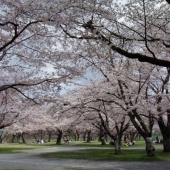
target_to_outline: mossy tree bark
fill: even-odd
[[[146,138],[146,150],[147,156],[151,157],[155,155],[155,147],[153,145],[152,139],[153,138],[150,137]]]

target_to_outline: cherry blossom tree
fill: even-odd
[[[153,105],[152,110],[152,111],[154,110],[156,114],[155,113],[155,117],[158,123],[158,125],[162,134],[163,138],[163,144],[165,153],[170,151],[169,144],[170,135],[169,134],[169,118],[169,106],[166,104],[169,103],[169,78],[170,72],[169,68],[166,69],[158,68],[155,70],[154,69],[154,74],[152,74],[152,82],[151,80],[149,84],[150,94],[152,91],[151,99],[150,99]]]
[[[29,105],[23,105],[23,109],[22,109],[20,114],[17,119],[13,119],[16,121],[14,123],[9,126],[8,126],[4,129],[9,132],[13,136],[12,141],[13,143],[16,136],[17,138],[17,142],[19,142],[21,137],[22,142],[25,143],[26,143],[25,137],[23,137],[27,134],[32,135],[30,134],[38,133],[38,131],[43,130],[45,126],[42,125],[46,125],[48,122],[48,115],[45,114],[45,110],[46,110],[44,106],[38,105],[33,104],[32,107],[29,103]]]
[[[104,102],[104,104],[109,104],[114,106],[120,109],[114,110],[115,114],[121,113],[119,114],[125,117],[125,115],[129,117],[133,125],[146,141],[146,151],[149,156],[153,156],[155,149],[153,145],[151,140],[152,134],[152,130],[154,123],[154,115],[156,115],[155,109],[151,110],[148,108],[152,107],[152,102],[147,100],[149,98],[150,92],[148,84],[153,79],[150,79],[152,71],[157,68],[155,66],[151,67],[148,65],[143,66],[138,62],[130,61],[122,59],[123,60],[117,61],[114,65],[111,61],[111,55],[109,55],[109,50],[104,50],[104,53],[102,49],[97,52],[93,52],[93,58],[87,57],[81,57],[92,67],[93,71],[97,70],[101,73],[99,77],[101,80],[96,83],[92,81],[92,89],[88,94],[88,88],[82,90],[83,95],[81,94],[79,95],[82,102],[89,100],[93,101],[94,100],[100,102]],[[92,50],[93,48],[92,44],[91,46]],[[94,103],[93,105],[90,107],[94,107]],[[105,77],[102,79],[101,77]],[[121,120],[119,123],[121,124]],[[87,93],[87,95],[84,94]]]
[[[6,127],[10,126],[18,121],[20,118],[25,109],[26,109],[31,105],[33,104],[32,101],[28,101],[27,99],[23,98],[23,96],[21,95],[17,95],[15,90],[10,89],[12,90],[6,90],[8,91],[1,92],[1,96],[0,99],[1,103],[0,108],[1,112],[0,117],[1,117],[0,122],[0,129],[2,129]]]
[[[64,11],[69,8],[71,4],[67,2],[50,2],[46,1],[36,2],[28,1],[24,2],[19,0],[17,2],[5,1],[0,1],[1,8],[2,10],[0,14],[1,19],[0,24],[0,32],[1,36],[0,47],[0,64],[1,72],[3,73],[1,77],[0,91],[6,91],[7,89],[11,89],[15,90],[19,93],[26,97],[31,99],[38,98],[39,95],[35,96],[41,88],[43,91],[41,95],[46,93],[46,95],[51,93],[56,94],[60,89],[60,84],[65,83],[67,79],[71,79],[75,76],[79,75],[78,67],[74,63],[74,54],[69,51],[70,50],[65,50],[61,40],[65,40],[58,29],[58,25],[67,20],[67,18],[64,19],[63,14]],[[65,61],[67,60],[68,64],[66,66]],[[9,79],[6,77],[10,77]],[[51,91],[53,88],[53,92]]]
[[[169,7],[166,3],[159,0],[152,2],[148,0],[138,1],[133,1],[131,0],[127,1],[126,5],[121,5],[111,0],[109,1],[104,1],[100,2],[96,1],[83,1],[75,2],[75,6],[74,15],[77,10],[77,17],[73,15],[75,22],[65,23],[62,24],[61,27],[67,36],[80,42],[83,41],[82,48],[84,48],[84,43],[89,41],[94,43],[98,43],[100,47],[104,49],[108,47],[113,51],[114,56],[119,57],[120,55],[128,58],[137,59],[141,62],[149,63],[161,66],[168,67],[170,66],[169,57],[163,53],[169,49],[169,26],[168,21],[169,11]]]
[[[81,72],[75,60],[75,56],[69,47],[65,48],[69,42],[69,40],[66,44],[64,36],[61,32],[59,25],[70,18],[63,13],[73,5],[68,1],[52,1],[44,0],[40,2],[32,1],[24,1],[18,0],[14,2],[1,0],[0,4],[1,8],[0,19],[1,17],[0,26],[0,32],[1,36],[0,45],[0,67],[1,71],[0,82],[0,91],[1,95],[0,100],[2,101],[1,108],[1,113],[2,121],[1,119],[0,129],[9,126],[15,122],[14,117],[16,118],[23,110],[19,111],[19,102],[23,101],[22,97],[31,100],[35,103],[41,104],[48,98],[54,99],[59,93],[61,89],[61,84],[64,84],[68,82],[74,77],[79,76]],[[18,101],[17,106],[17,111],[10,109],[16,107],[12,105]],[[11,121],[7,121],[7,117],[11,116]]]
[[[72,102],[71,108],[76,109],[77,109],[76,112],[72,113],[72,115],[78,115],[77,123],[79,120],[79,126],[86,124],[87,127],[85,132],[87,133],[87,142],[92,131],[95,131],[95,128],[99,133],[100,131],[100,139],[103,145],[104,144],[105,144],[104,138],[107,134],[114,142],[115,140],[115,151],[116,155],[121,153],[120,144],[121,146],[122,137],[125,131],[129,128],[130,123],[127,113],[126,115],[122,114],[122,109],[115,106],[115,104],[110,102],[107,102],[108,94],[106,94],[102,93],[103,89],[95,84],[95,86],[92,82],[92,84],[86,87],[79,88],[76,93],[74,90],[74,105]],[[101,100],[101,98],[103,98],[106,100]]]

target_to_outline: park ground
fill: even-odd
[[[7,147],[12,147],[16,146],[16,151],[19,145],[20,147],[25,150],[19,150],[15,152],[18,152],[13,154],[9,153],[0,154],[0,170],[135,170],[170,170],[170,158],[169,160],[157,161],[128,161],[106,160],[96,160],[80,159],[58,158],[49,158],[42,156],[42,154],[47,153],[55,153],[60,152],[73,153],[77,151],[78,151],[81,155],[83,150],[88,149],[94,149],[101,148],[91,144],[90,146],[84,145],[74,145],[70,144],[58,146],[52,145],[47,146],[49,145],[34,146],[36,148],[32,149],[28,148],[33,146],[31,146],[23,147],[23,145],[21,145],[17,144],[12,146],[10,145],[5,144],[1,144],[0,148]],[[130,148],[130,147],[127,148],[123,147],[122,150],[144,150],[144,146],[141,145],[136,147],[135,146]],[[160,150],[162,149],[162,145],[156,145],[156,150]],[[102,147],[102,149],[110,149],[112,150],[114,148],[108,147]]]

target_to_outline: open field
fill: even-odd
[[[51,153],[47,153],[42,155],[43,157],[52,158],[70,159],[74,159],[93,160],[99,160],[104,161],[102,160],[119,161],[157,161],[170,160],[170,153],[164,153],[164,152],[160,150],[156,151],[156,153],[154,157],[148,157],[146,154],[145,150],[133,149],[134,150],[126,149],[122,150],[122,154],[120,155],[115,155],[113,149],[84,149],[82,150],[72,151]]]
[[[169,160],[170,158],[170,153],[167,153],[163,152],[163,146],[160,144],[155,144],[156,152],[155,156],[153,157],[149,157],[146,155],[145,148],[145,141],[141,140],[138,140],[134,146],[128,147],[123,144],[122,144],[121,148],[122,150],[122,154],[120,155],[115,155],[114,152],[114,146],[108,144],[106,145],[101,145],[100,142],[96,141],[93,141],[89,143],[80,141],[75,141],[68,144],[69,146],[74,145],[74,147],[87,147],[87,149],[80,150],[74,151],[76,152],[71,151],[63,152],[59,152],[47,153],[42,155],[43,157],[54,158],[73,159],[77,159],[96,160],[107,160],[126,161],[156,161]]]
[[[102,146],[99,142],[95,141],[90,143],[86,143],[82,141],[72,141],[68,144],[54,145],[54,143],[46,143],[42,145],[30,144],[1,144],[0,149],[4,148],[4,154],[0,154],[0,170],[54,170],[104,170],[120,170],[124,169],[129,170],[135,169],[140,170],[150,170],[151,168],[155,170],[166,170],[170,167],[169,154],[164,154],[161,149],[162,145],[156,145],[156,156],[153,158],[148,158],[145,153],[145,147],[143,141],[137,142],[137,146],[129,147],[122,146],[122,155],[116,156],[115,158],[114,151],[114,147],[110,145]],[[11,153],[6,153],[5,155],[5,150],[8,152],[8,149],[11,149]],[[17,149],[18,154],[10,154],[16,152]]]
[[[126,147],[123,143],[121,147],[122,151],[122,155],[115,155],[114,152],[114,146],[110,145],[107,142],[107,145],[101,145],[101,143],[97,141],[92,141],[89,143],[82,141],[72,141],[68,144],[64,143],[61,144],[63,145],[55,145],[55,143],[54,142],[41,144],[16,144],[18,143],[10,144],[0,144],[0,154],[13,153],[18,153],[23,151],[21,150],[26,150],[37,149],[53,147],[52,148],[60,147],[65,148],[63,147],[77,148],[76,151],[72,150],[71,151],[67,150],[67,152],[63,151],[54,152],[50,153],[45,153],[41,156],[48,158],[52,158],[75,159],[97,160],[107,160],[128,161],[157,161],[166,160],[170,159],[170,154],[168,153],[164,153],[161,144],[155,144],[156,149],[156,153],[154,157],[150,157],[146,156],[145,147],[145,142],[142,140],[138,140],[134,146],[130,147]],[[81,150],[78,149],[81,148]]]
[[[49,145],[42,145],[24,144],[12,143],[14,144],[0,144],[0,154],[13,153],[18,153],[20,149],[21,150],[24,150],[29,149],[27,150],[32,149],[37,149],[42,148],[49,147]]]

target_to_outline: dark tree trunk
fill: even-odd
[[[63,133],[62,130],[58,130],[57,139],[56,144],[59,145],[61,144],[62,137]]]
[[[170,152],[170,137],[168,136],[164,137],[163,138],[163,150],[166,152]]]
[[[87,142],[90,142],[91,140],[91,131],[90,129],[87,133]]]
[[[74,135],[75,141],[79,141],[80,139],[80,135],[81,133],[77,130],[76,130]]]
[[[14,134],[13,133],[11,143],[14,143],[16,135]]]
[[[20,142],[21,134],[19,132],[17,135],[17,142],[19,143]]]
[[[170,5],[170,0],[166,0],[168,4],[169,3]]]
[[[43,140],[43,131],[41,129],[40,134],[40,140]]]
[[[84,132],[83,137],[83,141],[86,141],[86,133],[88,132]]]
[[[77,141],[77,136],[78,135],[74,134],[74,140]]]
[[[77,134],[77,141],[81,140],[80,139],[80,134]]]
[[[101,145],[106,145],[106,135],[105,135],[103,127],[100,125],[99,137],[99,141],[101,141]]]
[[[168,114],[167,117],[167,124],[164,123],[164,120],[162,116],[159,117],[158,122],[159,127],[162,135],[163,137],[163,148],[165,152],[170,152],[170,114]]]
[[[48,136],[48,142],[51,142],[51,135],[53,134],[49,133]]]
[[[115,153],[116,155],[120,155],[121,153],[120,142],[118,136],[115,141]]]
[[[3,130],[0,135],[0,142],[1,144],[4,138],[5,138],[6,134]]]
[[[38,139],[37,138],[35,134],[33,135],[36,142],[37,142]]]
[[[24,136],[24,133],[21,134],[22,142],[25,143],[26,143]]]

